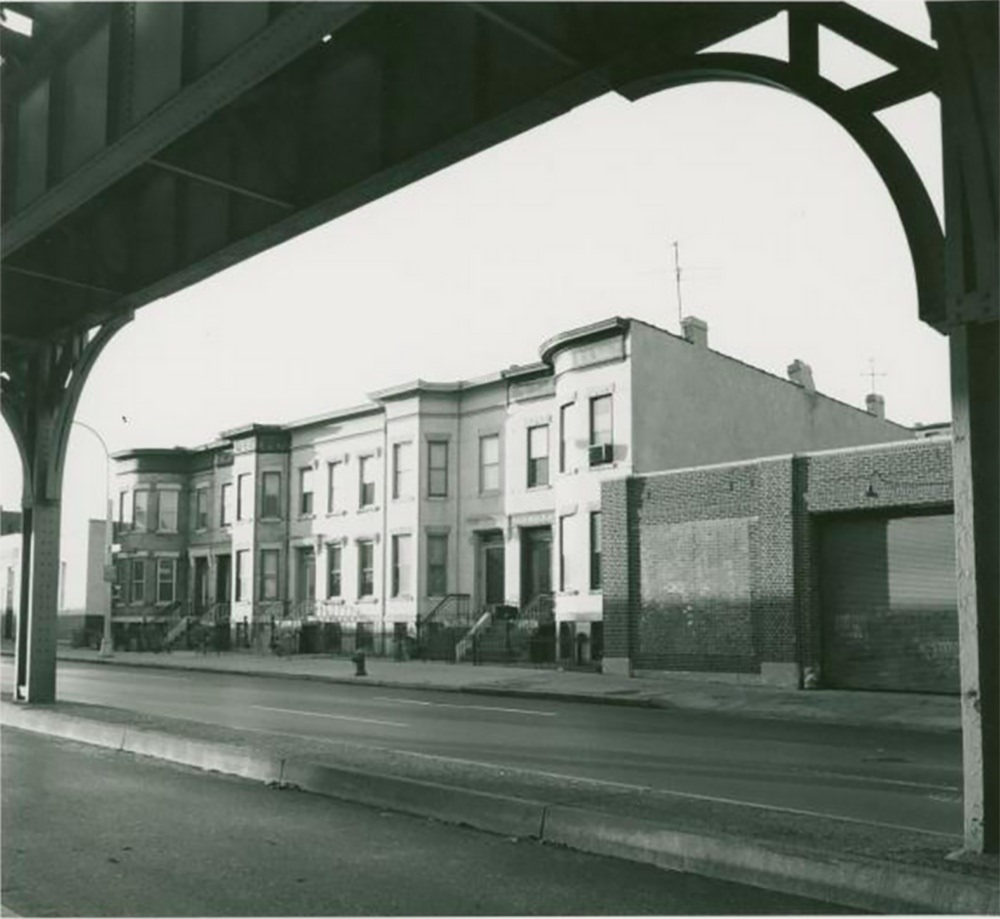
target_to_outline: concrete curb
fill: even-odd
[[[316,794],[468,826],[507,836],[530,838],[594,854],[610,856],[822,900],[871,912],[988,915],[1000,913],[1000,891],[995,883],[977,877],[958,877],[931,869],[924,870],[857,857],[853,859],[813,851],[806,855],[723,836],[709,836],[676,831],[641,819],[390,776],[322,764],[301,758],[281,758],[253,748],[188,739],[157,731],[117,725],[3,701],[0,705],[0,720],[4,725],[268,783],[280,783]]]
[[[995,914],[1000,907],[1000,896],[996,887],[978,878],[961,879],[932,869],[920,870],[859,857],[850,858],[812,851],[807,856],[723,836],[715,837],[673,831],[645,820],[564,806],[553,806],[547,810],[544,840],[581,851],[655,864],[662,867],[837,903],[862,910],[889,914],[908,913],[943,914]]]
[[[224,744],[181,738],[167,733],[128,728],[123,739],[122,751],[169,761],[207,771],[213,771],[267,783],[282,781],[283,760],[260,751]]]
[[[286,760],[283,781],[294,787],[317,794],[426,817],[449,823],[466,825],[501,835],[540,839],[543,831],[546,807],[544,803],[415,780],[368,773],[341,767],[333,767],[303,760]]]

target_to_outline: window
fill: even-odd
[[[175,491],[160,491],[158,495],[159,499],[159,513],[157,529],[161,532],[176,532],[178,527],[178,507],[179,493]]]
[[[480,451],[479,455],[480,469],[479,485],[481,493],[496,491],[500,488],[499,472],[500,468],[499,459],[499,435],[493,434],[480,437]]]
[[[567,536],[569,516],[559,516],[558,524],[559,554],[559,590],[564,592],[567,588],[568,581],[567,562]]]
[[[601,589],[601,560],[602,546],[601,523],[601,514],[599,511],[590,513],[590,589],[595,590]]]
[[[374,543],[370,540],[363,540],[358,542],[358,594],[360,598],[374,595]]]
[[[199,488],[195,494],[195,529],[200,530],[208,529],[209,492],[207,488]]]
[[[299,471],[299,480],[300,500],[299,513],[302,515],[311,515],[313,512],[313,479],[314,471],[312,467],[302,467]]]
[[[135,530],[144,531],[148,529],[149,492],[146,490],[137,490],[134,492],[133,505],[133,526]]]
[[[612,458],[611,448],[613,443],[612,414],[612,396],[609,394],[596,397],[590,399],[589,408],[590,440],[590,466],[611,462]]]
[[[249,502],[250,500],[250,474],[240,474],[237,479],[237,520],[243,520],[248,519],[251,511]]]
[[[527,481],[528,487],[534,487],[548,485],[549,481],[549,429],[547,424],[528,428],[528,470]]]
[[[411,565],[411,536],[403,534],[392,536],[392,596],[396,597],[410,593]]]
[[[559,468],[559,472],[566,472],[567,466],[567,455],[568,433],[569,421],[572,404],[565,404],[560,407],[559,426],[559,454],[558,458]]]
[[[447,497],[448,460],[448,443],[444,441],[430,441],[428,445],[428,497]]]
[[[130,593],[130,603],[137,604],[145,602],[145,559],[133,559],[132,563]]]
[[[157,603],[172,603],[175,598],[175,584],[176,562],[171,558],[162,558],[157,560]]]
[[[412,492],[411,443],[399,443],[393,445],[393,498],[410,497]]]
[[[261,571],[260,578],[260,600],[277,600],[279,595],[278,588],[279,549],[265,549],[260,552]]]
[[[229,526],[232,520],[232,483],[222,483],[221,488],[220,513],[220,526]]]
[[[339,545],[329,544],[327,547],[327,597],[340,597],[342,590],[342,583],[341,579],[342,567],[342,547]]]
[[[249,599],[249,594],[247,590],[248,560],[248,550],[238,550],[236,553],[236,572],[235,597],[236,601],[243,601]]]
[[[118,515],[118,522],[123,525],[128,521],[127,512],[127,504],[129,493],[130,492],[124,491],[119,492]]]
[[[272,471],[262,473],[262,494],[261,517],[274,519],[281,517],[280,487],[282,475],[278,472]]]
[[[447,568],[448,538],[447,534],[432,534],[427,537],[427,555],[428,559],[427,574],[427,596],[443,596],[447,591]]]
[[[328,462],[328,503],[327,509],[330,514],[339,509],[339,492],[341,472],[341,462]]]
[[[359,504],[361,508],[375,505],[374,456],[369,456],[359,457]]]

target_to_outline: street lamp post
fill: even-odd
[[[113,509],[110,493],[110,453],[102,436],[96,429],[81,421],[75,420],[71,423],[90,431],[99,441],[104,451],[106,460],[105,491],[106,517],[104,555],[105,606],[103,620],[103,632],[99,656],[106,658],[113,656],[112,619],[112,567]]]

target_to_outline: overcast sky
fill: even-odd
[[[224,429],[250,422],[285,422],[364,401],[367,392],[418,377],[431,380],[464,379],[537,359],[540,342],[557,332],[613,315],[632,316],[678,331],[673,242],[680,246],[683,311],[709,323],[709,346],[783,376],[793,358],[811,363],[819,390],[862,407],[872,358],[890,418],[906,424],[949,419],[947,340],[919,322],[912,267],[902,228],[888,194],[863,152],[830,117],[793,96],[761,87],[718,83],[672,89],[633,103],[611,94],[142,310],[105,350],[84,390],[76,417],[99,429],[111,449],[206,443]],[[931,97],[892,110],[885,119],[909,152],[941,210],[939,112]],[[103,516],[105,454],[89,432],[76,427],[70,441],[64,505],[67,517]],[[848,85],[876,72],[837,43],[823,41],[824,74]],[[21,483],[14,445],[5,426],[0,434],[0,504],[18,507]],[[874,8],[924,41],[931,41],[923,3],[899,0]],[[774,24],[729,46],[782,54]]]

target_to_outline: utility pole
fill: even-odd
[[[114,572],[112,559],[113,507],[110,495],[110,453],[104,439],[98,431],[87,423],[74,419],[71,423],[87,430],[97,438],[104,450],[106,463],[105,476],[105,497],[106,513],[104,551],[104,567],[105,599],[106,605],[103,618],[103,630],[100,651],[100,656],[104,658],[113,657],[112,611],[113,593],[112,583]]]

